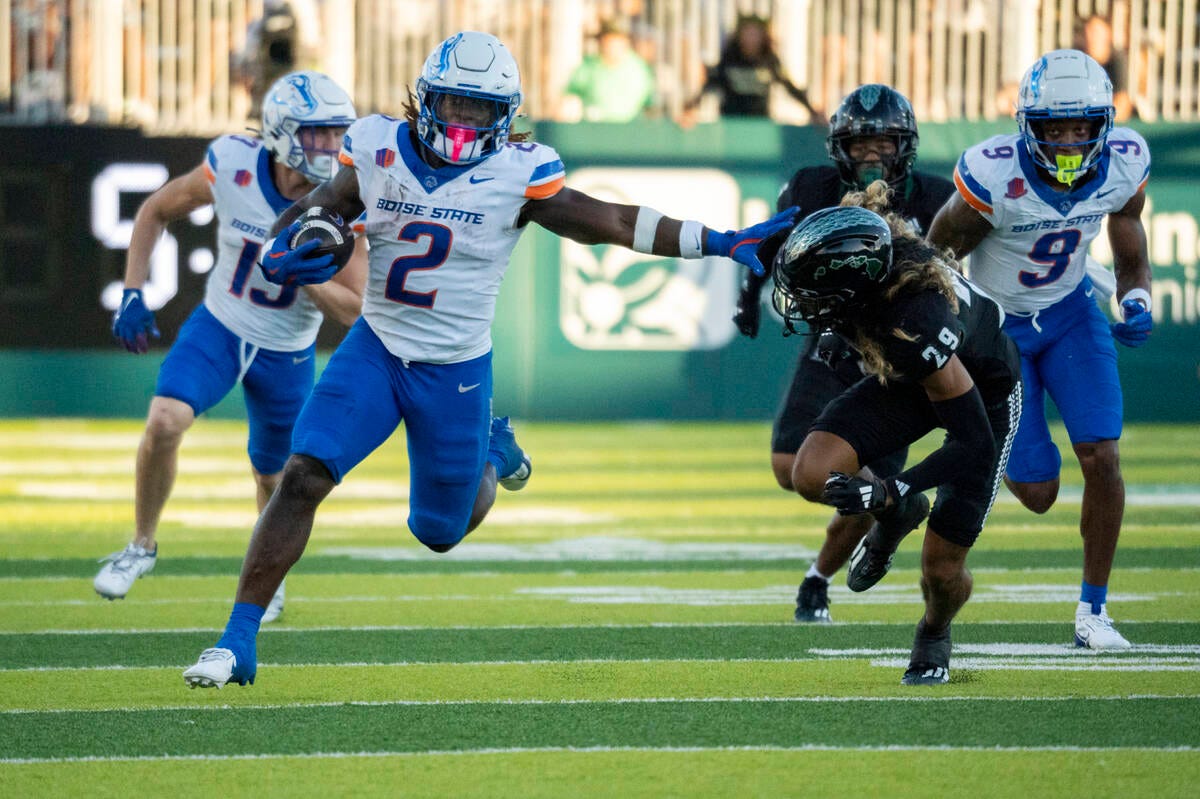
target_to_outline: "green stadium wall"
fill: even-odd
[[[800,346],[799,339],[782,337],[780,322],[767,310],[758,339],[739,338],[730,321],[742,268],[721,258],[687,262],[564,241],[535,226],[520,239],[502,290],[493,332],[496,412],[528,419],[767,419],[773,415]],[[37,138],[40,147],[10,151],[61,154],[56,159],[0,168],[0,227],[6,245],[0,253],[0,311],[7,317],[0,339],[0,416],[142,417],[153,389],[158,366],[176,330],[203,294],[205,255],[213,240],[213,222],[201,217],[171,226],[176,255],[158,265],[173,296],[157,314],[164,336],[149,355],[136,357],[114,348],[106,332],[110,313],[99,299],[122,271],[121,233],[146,192],[113,165],[161,164],[173,177],[199,162],[206,142],[196,139],[146,139],[131,131],[54,128],[9,131]],[[649,204],[672,216],[699,219],[712,226],[732,228],[758,221],[771,213],[780,186],[799,165],[827,163],[822,130],[733,120],[683,131],[666,121],[626,125],[537,125],[536,139],[557,149],[567,166],[567,184],[614,201]],[[1155,331],[1150,343],[1137,351],[1118,347],[1128,421],[1200,421],[1200,332],[1197,263],[1200,246],[1196,188],[1200,183],[1200,125],[1133,125],[1148,139],[1154,158],[1145,217],[1155,281]],[[918,169],[948,176],[963,148],[1013,126],[1006,122],[922,125]],[[209,413],[227,419],[244,415],[236,392]],[[319,342],[325,359],[342,332],[328,323]],[[1111,263],[1103,236],[1092,252],[1102,263]],[[100,211],[97,198],[114,197],[116,210]],[[34,191],[42,183],[57,187],[59,194]],[[80,136],[98,143],[81,147]]]

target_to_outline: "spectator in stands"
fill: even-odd
[[[709,68],[706,80],[697,95],[685,104],[679,123],[682,127],[689,128],[696,123],[696,111],[704,96],[711,91],[721,91],[720,114],[724,117],[770,117],[770,90],[776,83],[782,86],[815,117],[816,113],[809,102],[806,92],[796,86],[785,73],[770,37],[768,21],[759,16],[745,15],[739,17],[733,33],[729,38],[717,63]]]
[[[1127,54],[1114,46],[1114,35],[1111,17],[1105,14],[1093,14],[1080,22],[1075,31],[1075,49],[1081,50],[1096,60],[1107,73],[1113,85],[1113,101],[1116,122],[1124,122],[1137,114],[1128,89],[1128,63]]]
[[[597,36],[598,52],[585,58],[569,78],[560,115],[562,121],[580,121],[625,123],[637,118],[653,104],[655,96],[655,75],[649,64],[633,49],[629,24],[624,18],[613,18],[603,22]]]
[[[305,20],[312,21],[318,17],[317,5],[311,0],[265,0],[262,16],[250,23],[243,51],[231,56],[231,69],[251,96],[250,118],[256,120],[261,116],[261,104],[264,93],[282,76],[296,70],[315,66],[312,25],[307,25],[308,35],[304,35],[306,30]]]

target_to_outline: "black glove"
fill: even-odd
[[[883,510],[887,505],[889,497],[894,504],[900,499],[894,480],[890,479],[883,480],[873,477],[866,479],[840,472],[832,472],[826,481],[822,497],[822,501],[835,507],[840,515],[853,515]]]
[[[769,272],[761,276],[752,272],[748,273],[739,295],[736,312],[732,319],[741,334],[752,339],[756,337],[759,331],[761,319],[761,289],[769,277]]]

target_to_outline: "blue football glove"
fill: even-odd
[[[1111,324],[1111,331],[1113,338],[1123,345],[1136,348],[1145,344],[1148,339],[1153,326],[1153,321],[1151,311],[1145,309],[1143,305],[1135,300],[1127,300],[1122,303],[1122,312],[1124,321]]]
[[[840,515],[852,515],[883,510],[886,506],[890,497],[893,503],[900,499],[894,480],[890,478],[883,480],[873,477],[870,480],[840,472],[831,472],[825,484],[822,497],[823,502],[835,507]]]
[[[793,207],[779,213],[765,221],[741,230],[721,233],[709,229],[702,249],[703,255],[717,255],[730,258],[748,267],[757,275],[761,276],[765,274],[765,270],[757,255],[757,247],[763,240],[780,231],[791,227],[799,211],[799,207]]]
[[[309,257],[309,253],[319,245],[319,241],[313,238],[294,249],[289,249],[287,244],[296,233],[296,222],[282,231],[264,247],[259,265],[267,281],[280,285],[288,284],[307,285],[327,282],[338,270],[331,254]]]
[[[112,333],[130,353],[145,354],[149,348],[149,337],[160,338],[160,333],[155,322],[154,314],[146,307],[141,289],[124,289],[120,306],[114,314],[112,325]]]

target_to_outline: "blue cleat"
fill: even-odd
[[[508,417],[494,417],[491,424],[488,459],[495,465],[499,484],[509,491],[519,491],[526,486],[532,471],[531,460],[516,442],[514,432]]]

